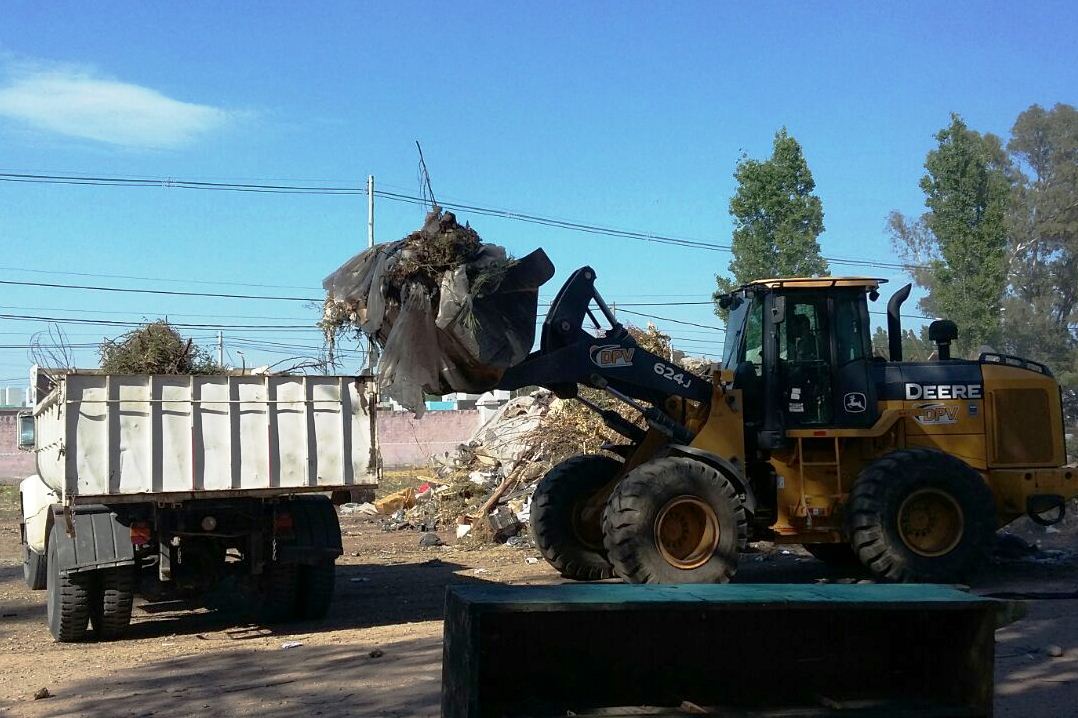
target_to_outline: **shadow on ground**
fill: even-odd
[[[333,645],[303,646],[288,650],[239,650],[195,655],[147,663],[104,684],[99,677],[69,682],[55,689],[56,695],[45,700],[29,700],[0,704],[0,714],[6,709],[23,716],[157,716],[175,718],[186,716],[258,716],[262,718],[293,716],[437,716],[440,690],[441,637],[401,641],[382,646],[380,654],[363,645]]]

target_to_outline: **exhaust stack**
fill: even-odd
[[[888,338],[890,361],[895,362],[902,361],[902,331],[900,313],[900,308],[902,304],[908,297],[911,291],[912,285],[908,284],[896,291],[888,302],[887,309]]]

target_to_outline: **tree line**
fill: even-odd
[[[894,248],[916,285],[924,291],[918,307],[927,315],[951,319],[960,327],[955,356],[976,356],[984,347],[1046,363],[1069,391],[1071,405],[1078,387],[1078,110],[1064,103],[1048,109],[1034,104],[1017,116],[1007,139],[974,130],[956,113],[935,136],[936,145],[927,154],[920,183],[926,210],[917,217],[891,211],[886,226]],[[736,166],[737,189],[728,206],[734,224],[733,253],[728,275],[718,275],[716,297],[734,287],[762,277],[829,275],[828,263],[821,254],[818,238],[824,229],[823,208],[801,146],[784,128],[775,135],[771,157],[761,161],[742,155]],[[932,350],[925,331],[904,331],[904,357],[926,359]],[[881,328],[874,337],[874,345],[886,349],[886,338]]]

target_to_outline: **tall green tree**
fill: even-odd
[[[1069,105],[1058,104],[1049,111],[1035,104],[1019,115],[1013,127],[1007,148],[1018,171],[1009,218],[1009,294],[1004,303],[1004,347],[1008,352],[1047,362],[1066,384],[1078,385],[1078,110]]]
[[[734,223],[732,248],[733,258],[729,265],[731,277],[717,276],[716,313],[723,317],[726,313],[717,306],[718,296],[755,279],[783,276],[815,276],[828,274],[828,264],[821,254],[817,238],[824,231],[822,202],[814,192],[815,184],[800,144],[784,128],[775,134],[771,158],[761,161],[742,156],[733,175],[739,185],[728,206]]]
[[[950,125],[935,135],[939,145],[928,153],[924,165],[926,172],[920,182],[927,210],[919,219],[911,221],[898,212],[891,212],[889,223],[893,244],[904,257],[914,280],[928,292],[919,304],[924,312],[954,320],[961,331],[956,347],[959,355],[973,354],[983,344],[997,345],[1001,338],[1001,310],[1007,283],[1007,230],[1005,221],[1011,193],[1012,171],[1000,140],[992,134],[982,135],[970,129],[957,114],[952,114]]]

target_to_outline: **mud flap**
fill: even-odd
[[[105,568],[135,564],[134,547],[131,542],[129,528],[118,521],[116,516],[107,506],[91,505],[78,507],[71,515],[70,526],[74,533],[62,530],[55,532],[50,540],[59,542],[56,555],[60,560],[60,571],[62,576]],[[62,527],[68,524],[62,509],[56,508],[53,513],[54,524]]]

